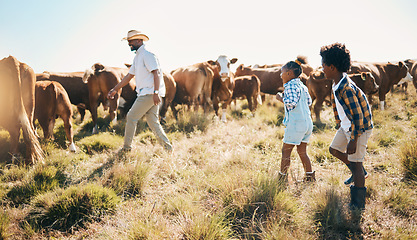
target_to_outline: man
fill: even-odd
[[[124,143],[123,150],[130,150],[134,135],[136,131],[137,122],[145,115],[149,126],[156,136],[158,140],[168,152],[172,152],[172,146],[165,133],[158,119],[159,105],[161,98],[165,96],[165,87],[162,72],[160,68],[158,60],[154,54],[146,50],[143,42],[149,40],[148,35],[136,30],[130,30],[127,35],[127,37],[122,40],[127,40],[132,52],[136,50],[136,55],[130,68],[129,72],[114,88],[110,90],[107,97],[110,99],[114,98],[114,95],[118,93],[121,88],[128,84],[131,79],[135,76],[136,84],[137,98],[126,117],[126,122]]]
[[[329,149],[331,154],[345,163],[352,172],[354,185],[350,185],[351,195],[351,202],[349,206],[364,209],[366,192],[365,179],[366,171],[362,168],[368,140],[372,132],[373,125],[372,120],[371,109],[365,95],[346,74],[351,65],[350,52],[346,48],[344,44],[336,43],[321,48],[320,52],[323,70],[327,78],[333,80],[331,99],[332,104],[338,130],[333,140]]]

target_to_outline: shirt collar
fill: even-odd
[[[145,44],[142,44],[138,50],[136,52],[137,55],[144,51],[145,47]]]
[[[289,85],[295,83],[301,79],[298,78],[294,78],[292,79],[286,83],[285,82],[284,87]]]
[[[334,85],[334,82],[332,88],[335,91],[339,89],[342,89],[345,84],[344,82],[347,81],[347,73],[343,73],[343,78],[337,83],[339,84]]]

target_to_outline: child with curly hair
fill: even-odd
[[[353,181],[354,185],[350,185],[351,199],[350,208],[355,208],[364,209],[366,192],[365,181],[367,174],[364,170],[363,164],[368,140],[372,132],[373,126],[371,110],[367,99],[365,95],[346,74],[351,65],[350,52],[343,44],[337,43],[321,47],[320,52],[323,70],[327,78],[333,80],[331,100],[338,130],[330,146],[329,150],[331,154],[345,163],[351,171],[353,175],[350,179],[346,180],[345,184],[349,184]]]

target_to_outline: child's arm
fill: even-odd
[[[288,85],[284,90],[283,102],[288,111],[290,111],[294,109],[297,105],[299,101],[301,94],[301,89],[295,85]]]

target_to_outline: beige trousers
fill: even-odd
[[[172,146],[163,129],[159,121],[158,113],[159,111],[159,106],[154,105],[153,98],[153,94],[138,97],[129,111],[126,117],[126,121],[124,143],[124,148],[131,148],[132,141],[135,134],[138,120],[145,116],[147,121],[148,125],[156,136],[160,144],[168,151],[172,151]]]

